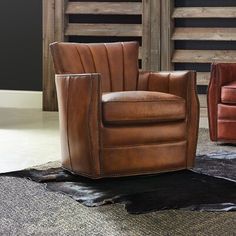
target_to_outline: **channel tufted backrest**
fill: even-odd
[[[105,43],[91,44],[69,43],[54,43],[50,45],[53,57],[55,68],[55,72],[58,74],[65,74],[70,73],[74,74],[89,73],[101,73],[102,81],[102,91],[106,92],[137,90],[138,68],[138,50],[139,46],[137,42],[124,42],[122,43]]]

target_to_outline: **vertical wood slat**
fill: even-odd
[[[150,59],[151,48],[150,50],[151,42],[151,22],[150,15],[151,9],[151,5],[150,0],[143,0],[142,3],[142,69],[145,70],[149,70],[150,68]]]
[[[64,35],[66,19],[65,21],[65,4],[67,4],[67,0],[43,0],[43,111],[57,111],[57,100],[55,84],[54,75],[54,70],[51,56],[49,48],[49,44],[55,41],[64,41],[65,39]]]
[[[55,0],[43,0],[43,110],[46,111],[53,111],[57,109],[57,101],[55,89],[55,85],[53,77],[54,77],[53,65],[51,56],[49,48],[49,44],[55,40]]]
[[[151,23],[150,22],[151,28],[151,34],[150,32],[151,41],[150,50],[151,48],[150,57],[151,57],[150,62],[150,70],[155,71],[159,71],[161,68],[161,43],[161,0],[154,0],[156,1],[151,1],[151,9],[150,13]]]
[[[173,70],[174,67],[172,62],[171,61],[174,50],[174,42],[171,40],[174,27],[172,16],[174,8],[174,0],[161,0],[161,8],[162,6],[161,13],[161,47],[162,51],[161,58],[161,70]]]
[[[161,27],[160,23],[161,5],[161,0],[143,0],[142,3],[142,69],[145,70],[150,70],[155,71],[160,70],[160,33]]]
[[[49,43],[56,41],[67,41],[65,34],[65,29],[68,24],[68,19],[69,15],[65,13],[68,4],[68,0],[43,0],[43,15],[44,35],[43,46],[44,50],[43,61],[44,68],[43,77],[43,110],[48,111],[53,111],[57,110],[57,103],[55,86],[54,77],[54,72],[53,68],[52,61],[49,49]],[[156,71],[161,69],[161,59],[160,55],[161,47],[161,37],[160,39],[161,31],[161,0],[143,0],[142,3],[143,8],[142,15],[142,68],[145,70],[151,70]]]

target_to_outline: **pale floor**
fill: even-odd
[[[58,112],[42,112],[41,110],[25,109],[14,109],[0,108],[0,173],[19,170],[29,167],[46,163],[52,161],[60,160],[60,146],[59,133]],[[208,124],[207,117],[201,117],[200,122],[200,127],[208,128]]]

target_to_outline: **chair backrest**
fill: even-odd
[[[105,92],[137,90],[138,70],[138,53],[139,47],[138,42],[106,43],[89,44],[75,43],[66,43],[54,43],[50,45],[56,74],[67,74],[100,73],[102,78],[102,91]]]

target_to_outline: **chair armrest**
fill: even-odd
[[[208,105],[208,116],[210,129],[210,137],[212,141],[217,141],[217,121],[218,105],[221,101],[221,87],[228,83],[229,83],[236,80],[236,63],[213,63],[211,66],[211,74],[210,81],[208,89],[207,101]]]
[[[99,152],[100,132],[99,132],[101,121],[101,90],[100,85],[101,79],[99,74],[61,74],[55,76],[58,101],[60,126],[62,149],[62,154],[63,166],[76,172],[91,173],[91,167],[93,173],[99,173],[100,168],[99,159]]]
[[[189,168],[193,166],[194,162],[196,147],[197,140],[198,136],[199,118],[199,102],[197,94],[196,83],[196,72],[192,71],[175,71],[171,72],[155,72],[157,73],[149,72],[139,72],[138,90],[154,91],[168,93],[184,98],[186,102],[186,109],[187,113],[186,115],[187,131],[186,138],[188,141],[188,146],[187,167]]]
[[[196,96],[197,92],[196,91],[196,73],[193,71],[176,71],[164,72],[166,71],[160,72],[150,72],[140,71],[139,73],[138,90],[156,91],[159,92],[169,93],[182,97],[186,99],[189,95]],[[192,92],[191,94],[188,92]]]

